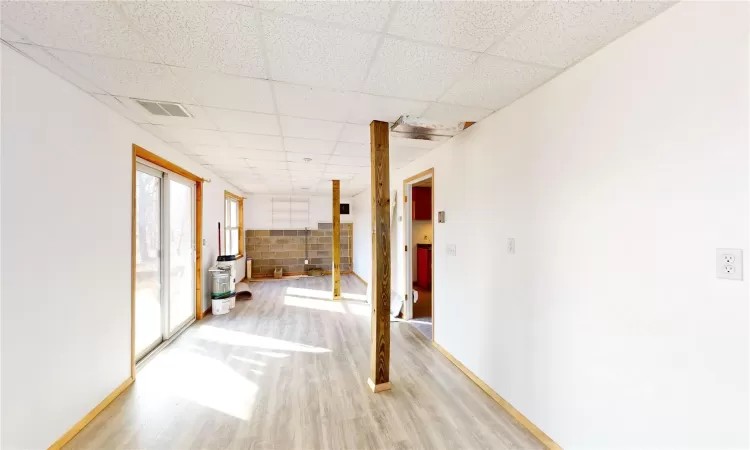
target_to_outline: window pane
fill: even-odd
[[[231,236],[230,240],[231,244],[230,250],[230,254],[235,255],[239,254],[238,247],[238,235],[235,229],[231,232]]]
[[[235,201],[231,201],[230,204],[230,219],[229,223],[231,224],[231,227],[237,227],[238,225],[238,203]]]
[[[231,238],[232,232],[230,228],[225,228],[224,237],[223,254],[227,255],[232,254],[231,249]]]

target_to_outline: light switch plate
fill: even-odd
[[[741,249],[736,249],[718,248],[716,251],[716,277],[720,279],[739,280],[739,281],[743,280],[743,255]]]
[[[507,252],[510,254],[515,254],[516,245],[515,238],[508,238],[507,247]]]
[[[450,244],[447,246],[447,250],[448,256],[456,256],[456,245],[454,244]]]

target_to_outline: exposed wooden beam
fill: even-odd
[[[340,220],[340,180],[332,180],[332,212],[333,244],[332,257],[333,267],[332,271],[333,285],[333,299],[338,301],[341,297],[340,264],[341,247],[340,238],[341,231]]]
[[[368,384],[374,393],[392,388],[389,378],[390,348],[390,295],[391,289],[390,220],[389,148],[389,127],[387,122],[373,121],[370,125],[371,153],[372,233],[372,297],[370,374]]]

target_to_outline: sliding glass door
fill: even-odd
[[[191,319],[195,317],[195,248],[194,225],[195,185],[191,181],[171,176],[169,183],[169,316],[168,330],[170,335],[175,331],[183,326]]]
[[[162,342],[169,339],[174,333],[187,324],[195,317],[195,184],[189,180],[149,165],[138,163],[136,174],[136,258],[135,345],[136,361],[141,359]]]
[[[136,361],[162,342],[162,315],[161,310],[162,284],[161,235],[162,173],[147,167],[139,165],[136,174],[136,228],[135,232],[136,242],[136,260],[135,264],[136,278],[135,311],[135,349]]]

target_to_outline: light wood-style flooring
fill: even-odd
[[[374,448],[475,449],[540,449],[545,448],[439,352],[418,330],[402,322],[391,322],[391,391],[375,394],[368,389],[370,322],[370,306],[362,302],[367,288],[352,275],[342,276],[342,293],[351,300],[336,302],[323,299],[330,295],[331,277],[306,278],[250,283],[254,300],[239,302],[230,315],[210,316],[193,326],[139,371],[135,383],[87,426],[65,448],[114,449],[358,449]]]

